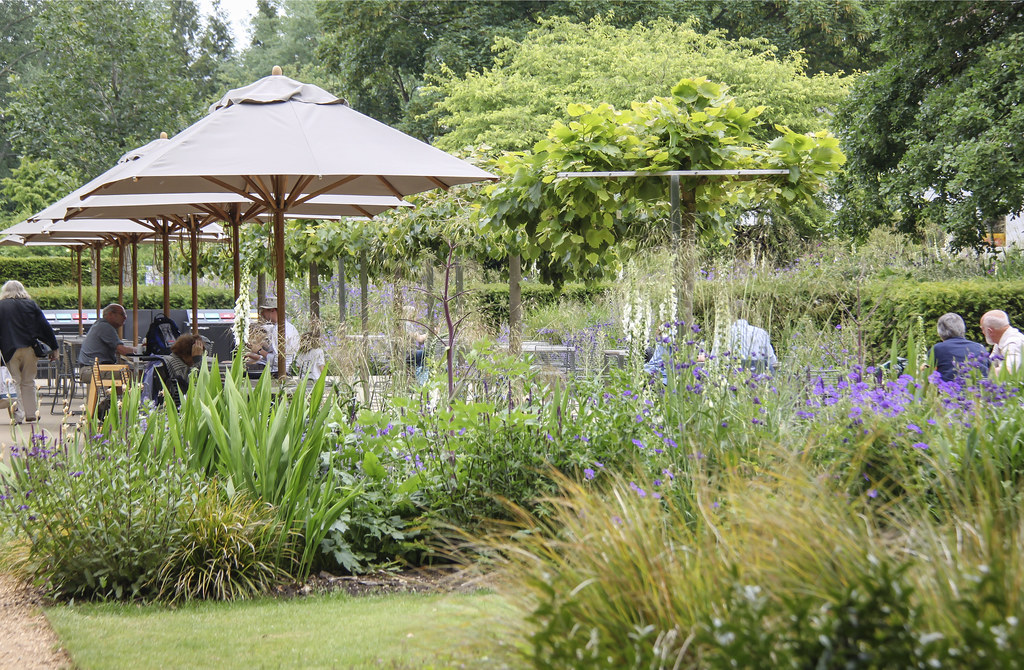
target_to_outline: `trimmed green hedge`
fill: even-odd
[[[75,262],[69,257],[12,257],[0,256],[0,284],[10,280],[18,280],[27,287],[60,286],[75,281]],[[117,284],[117,267],[115,261],[102,263],[102,278],[104,283]],[[91,264],[86,256],[82,256],[82,278],[91,277]]]
[[[524,312],[542,306],[553,304],[562,299],[573,300],[581,302],[591,302],[603,296],[611,287],[611,283],[599,283],[592,286],[574,283],[563,285],[561,292],[556,292],[552,286],[532,283],[522,283],[521,288],[522,303]],[[470,287],[470,292],[485,320],[492,327],[499,328],[501,324],[507,323],[509,318],[509,285],[505,284],[483,284]]]
[[[998,309],[1006,311],[1016,326],[1024,325],[1024,281],[977,280],[946,282],[880,281],[870,284],[866,294],[864,311],[875,310],[865,324],[865,335],[873,350],[880,352],[887,351],[895,335],[899,341],[905,341],[907,332],[919,316],[923,319],[926,339],[937,339],[936,324],[939,317],[948,312],[958,313],[966,322],[968,339],[984,343],[979,324],[981,316],[989,310]]]
[[[29,293],[42,309],[77,309],[77,286],[52,286],[50,287],[28,288]],[[233,309],[234,301],[232,290],[202,287],[198,291],[198,307],[202,309]],[[139,309],[161,309],[163,305],[163,286],[139,286]],[[175,309],[191,309],[191,287],[172,287],[170,294],[170,308]],[[117,286],[103,286],[101,290],[101,303],[105,305],[117,301]],[[83,303],[86,309],[95,308],[95,287],[85,286],[83,290]],[[127,286],[124,292],[125,306],[131,309],[131,289]]]

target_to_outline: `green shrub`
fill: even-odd
[[[157,576],[165,557],[179,546],[191,492],[203,487],[179,462],[160,463],[145,456],[145,446],[131,438],[110,440],[99,434],[79,446],[35,435],[31,448],[11,447],[11,463],[0,467],[4,492],[0,510],[6,526],[29,543],[18,568],[54,596],[131,599],[153,597]]]
[[[192,497],[193,508],[180,508],[182,534],[177,544],[164,560],[156,580],[159,599],[171,602],[196,599],[233,600],[247,598],[269,592],[273,587],[288,580],[295,567],[295,557],[291,554],[277,555],[277,544],[282,530],[275,510],[265,503],[255,502],[240,493],[226,503],[217,488],[196,489]]]
[[[42,309],[76,310],[78,306],[78,287],[63,285],[34,288],[28,288],[29,293]],[[234,301],[232,290],[206,287],[199,287],[198,292],[198,309],[233,309]],[[163,309],[163,288],[158,286],[142,286],[138,290],[139,309]],[[192,309],[191,288],[186,286],[171,287],[170,298],[170,308],[175,309]],[[101,291],[101,305],[117,302],[117,286],[102,286]],[[84,309],[89,310],[95,308],[95,287],[84,286],[82,294]],[[128,286],[124,292],[124,300],[126,307],[130,310],[132,306],[131,290]]]

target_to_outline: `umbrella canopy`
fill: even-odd
[[[274,214],[274,252],[276,265],[279,320],[285,320],[284,238],[284,214],[320,195],[368,195],[400,197],[434,188],[497,178],[493,175],[349,108],[344,101],[319,88],[281,76],[279,67],[273,74],[248,86],[228,92],[204,117],[169,141],[128,164],[127,171],[113,175],[87,195],[210,192],[238,193]],[[278,328],[278,351],[284,351],[284,328]]]
[[[67,215],[68,208],[80,204],[82,197],[99,186],[113,179],[117,179],[119,175],[127,173],[131,162],[137,160],[147,153],[168,143],[166,133],[161,133],[161,137],[141,147],[136,148],[122,155],[114,167],[93,179],[29,218],[28,220],[37,220],[50,221],[64,219]]]
[[[342,100],[318,87],[273,74],[245,87],[231,91],[210,108],[210,113],[163,145],[151,148],[123,174],[109,174],[104,183],[87,192],[95,194],[166,193],[208,192],[215,185],[217,190],[245,194],[254,200],[266,200],[269,208],[274,206],[275,197],[328,194],[401,196],[441,187],[497,178],[493,175],[352,109]],[[295,201],[279,203],[287,210]]]
[[[146,238],[156,236],[158,232],[146,224],[122,218],[115,219],[92,219],[85,221],[70,221],[34,220],[28,219],[1,231],[0,235],[15,235],[23,238],[28,242],[40,242],[48,240],[61,240],[58,244],[65,244],[69,241],[79,240],[89,243],[96,240],[113,239],[123,236],[140,235]],[[210,223],[202,228],[201,239],[208,241],[220,241],[226,239],[220,226],[214,223]],[[187,231],[180,231],[180,236],[187,236]]]
[[[244,196],[232,193],[191,193],[183,194],[99,195],[85,198],[77,206],[67,207],[68,219],[149,218],[159,213],[165,216],[186,216],[194,214],[215,216],[221,221],[230,221],[232,206],[240,205],[247,210],[241,221],[249,220],[265,213],[266,209]],[[392,196],[328,196],[315,197],[288,210],[288,218],[315,218],[370,217],[395,207],[412,207],[411,203]]]

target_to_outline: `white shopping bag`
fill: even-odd
[[[17,400],[17,387],[13,378],[6,366],[0,366],[0,409],[5,409],[9,407],[13,401]]]

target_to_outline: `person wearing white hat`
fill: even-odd
[[[250,362],[261,361],[276,375],[279,357],[275,351],[278,345],[278,312],[276,298],[268,296],[259,306],[259,314],[266,337],[252,342],[250,346]],[[289,369],[299,349],[300,343],[300,337],[298,331],[287,319],[284,324],[285,344],[285,371]]]

